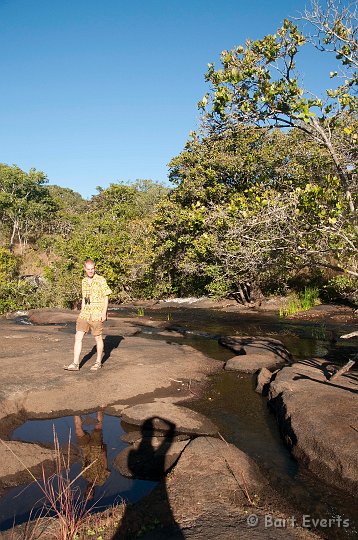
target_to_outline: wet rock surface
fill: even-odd
[[[189,387],[192,381],[199,385],[205,382],[207,375],[222,368],[223,362],[214,361],[188,345],[173,342],[169,339],[185,335],[164,330],[162,341],[145,339],[142,333],[151,328],[165,328],[169,323],[152,321],[146,317],[108,320],[106,328],[104,368],[95,375],[88,370],[94,361],[94,341],[92,337],[85,337],[83,349],[84,360],[80,372],[74,373],[63,372],[62,365],[71,362],[76,312],[50,313],[46,310],[45,325],[51,320],[52,326],[22,326],[9,319],[0,325],[0,340],[3,346],[0,353],[3,369],[0,393],[0,435],[5,439],[13,427],[28,417],[50,417],[72,411],[88,411],[103,407],[111,414],[120,416],[133,405],[161,400],[166,405],[194,397]],[[175,467],[150,497],[136,508],[133,516],[127,511],[121,533],[129,529],[133,521],[143,526],[151,514],[150,526],[160,515],[161,521],[159,529],[140,536],[146,538],[317,538],[309,531],[295,528],[269,529],[263,527],[263,514],[269,512],[275,516],[287,517],[285,504],[270,487],[253,462],[244,455],[231,457],[230,445],[210,437],[198,437],[184,448]],[[328,384],[321,380],[296,386],[299,381],[288,375],[286,366],[279,374],[286,373],[275,388],[272,380],[270,398],[294,454],[314,472],[340,487],[342,485],[326,476],[337,476],[336,456],[328,455],[329,466],[322,465],[321,455],[332,450],[326,440],[336,428],[330,421],[337,403],[342,397],[342,417],[350,406],[341,393],[327,395],[322,401],[316,387]],[[148,439],[143,431],[128,435],[128,442],[134,442],[125,459],[127,465],[130,450],[138,451],[143,443],[151,443],[153,453],[164,443],[159,423]],[[231,343],[240,351],[236,360],[269,356],[276,361],[276,352],[260,345]],[[343,483],[352,476],[352,468],[356,463],[350,446],[344,453],[345,433],[337,431],[342,440],[338,465],[344,472]],[[343,376],[351,379],[348,392],[342,377],[334,383],[347,394],[358,388],[354,372]],[[253,513],[259,516],[258,527],[247,527],[247,515]],[[164,471],[173,466],[158,453],[159,469]],[[299,372],[294,376],[313,378],[319,377],[316,372]],[[173,454],[180,435],[174,435],[171,440]],[[234,314],[233,306],[219,308]],[[350,421],[350,428],[354,433],[356,425]],[[117,538],[133,538],[130,533]],[[296,400],[292,395],[301,393],[301,398]],[[325,372],[326,367],[314,367]],[[316,409],[316,394],[320,405]],[[39,453],[36,460],[42,461]]]
[[[245,336],[237,337],[239,336],[223,336],[218,339],[219,344],[231,350],[239,355],[251,355],[251,354],[274,358],[275,360],[279,359],[287,362],[291,360],[292,356],[289,351],[285,348],[282,342],[276,339],[263,337]]]
[[[269,401],[276,414],[283,435],[294,456],[310,470],[329,483],[356,496],[358,485],[358,427],[357,423],[358,413],[358,372],[351,371],[330,382],[329,380],[330,372],[328,363],[317,359],[298,362],[279,371],[270,385],[269,394]]]

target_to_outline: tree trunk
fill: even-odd
[[[14,220],[13,224],[12,233],[11,235],[9,248],[10,252],[13,252],[14,242],[14,240],[17,228],[17,220]]]

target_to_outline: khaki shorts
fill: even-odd
[[[102,335],[103,331],[103,322],[101,321],[93,321],[90,319],[89,321],[79,318],[78,318],[76,322],[76,331],[81,331],[87,333],[88,333],[90,329],[93,336],[98,336]]]

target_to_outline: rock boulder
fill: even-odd
[[[358,425],[357,374],[351,371],[331,382],[329,382],[325,361],[316,359],[302,361],[280,370],[270,385],[269,394],[269,402],[276,414],[282,434],[295,457],[309,469],[327,482],[353,494],[357,494],[358,482],[358,454],[357,450],[358,434]]]

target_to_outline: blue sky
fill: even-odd
[[[141,0],[0,0],[0,162],[18,165],[25,170],[33,167],[46,173],[50,183],[68,187],[88,197],[96,193],[96,186],[106,187],[112,182],[149,178],[155,181],[167,182],[167,162],[181,151],[190,131],[196,128],[199,116],[196,105],[208,88],[204,80],[207,62],[218,61],[221,51],[242,43],[249,37],[258,38],[275,31],[286,15],[298,16],[308,2],[297,0],[276,1],[258,0],[245,1],[239,0]],[[305,85],[317,91],[324,82],[326,73],[332,69],[327,56],[307,53],[303,58]]]

